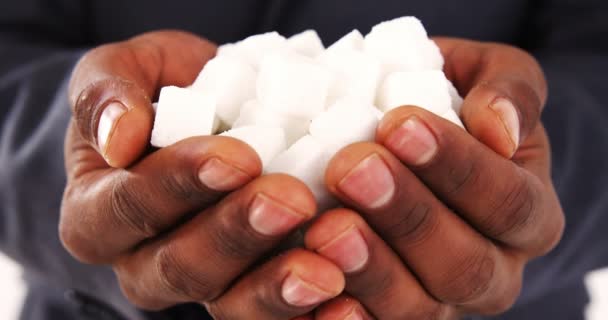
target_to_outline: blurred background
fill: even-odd
[[[0,253],[0,319],[5,320],[17,320],[23,298],[25,293],[25,289],[21,280],[21,272],[20,267],[13,262],[7,257]],[[594,272],[587,276],[586,283],[592,298],[592,303],[587,307],[586,314],[588,320],[604,320],[608,319],[608,269]]]

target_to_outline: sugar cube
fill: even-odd
[[[332,77],[331,72],[311,59],[298,54],[279,52],[266,57],[263,62],[257,80],[257,97],[262,105],[280,114],[301,118],[311,119],[324,109]]]
[[[448,91],[450,95],[452,102],[452,109],[455,110],[457,115],[460,115],[463,102],[464,101],[451,81],[448,81]]]
[[[448,120],[464,129],[465,128],[461,120],[455,110],[450,109],[445,113],[441,115],[441,117],[447,120]]]
[[[426,71],[396,72],[389,75],[380,87],[377,97],[377,104],[380,109],[386,112],[399,106],[410,105],[418,106],[436,114],[440,115],[451,109],[452,99],[448,91],[448,81],[442,71],[434,70]]]
[[[288,174],[299,179],[307,185],[315,196],[317,201],[319,210],[328,209],[335,201],[327,189],[324,180],[325,173],[328,163],[332,156],[326,149],[325,145],[310,135],[305,135],[291,146],[290,148],[276,157],[265,169],[265,173],[283,173]]]
[[[220,45],[217,49],[216,56],[229,56],[238,58],[238,51],[236,45],[231,43],[226,43],[228,44]]]
[[[288,46],[293,50],[298,53],[311,58],[315,58],[325,50],[322,41],[316,31],[312,30],[307,30],[303,32],[292,36],[287,41]]]
[[[427,34],[421,22],[416,17],[404,17],[377,24],[365,38],[365,51],[372,55],[376,56],[384,65],[384,72],[387,74],[396,71],[410,71],[434,69],[435,70],[442,70],[444,61],[439,49],[433,41],[428,39]]]
[[[258,69],[266,56],[273,53],[289,49],[286,38],[275,32],[269,32],[264,34],[254,35],[234,44],[236,52],[234,52],[251,65],[254,69]]]
[[[344,50],[348,50],[363,51],[364,49],[365,43],[363,35],[357,30],[354,30],[344,36],[327,48],[327,52],[338,52]]]
[[[239,117],[233,126],[234,128],[251,125],[280,127],[284,130],[287,144],[288,145],[292,144],[307,133],[310,124],[310,120],[282,115],[278,114],[272,110],[261,106],[257,100],[250,100],[241,108],[241,112]]]
[[[156,147],[165,147],[187,138],[194,136],[208,135],[212,134],[215,120],[216,101],[214,97],[188,89],[172,86],[161,88],[151,139],[151,144]]]
[[[263,166],[268,165],[272,159],[273,159],[287,148],[284,131],[278,127],[256,126],[242,126],[244,127],[234,128],[219,135],[226,136],[238,139],[246,143],[254,149],[260,157]]]
[[[376,116],[379,121],[382,120],[385,114],[380,110],[376,108],[374,108],[373,112],[374,112]]]
[[[378,110],[372,106],[355,99],[342,99],[334,104],[327,110],[312,120],[309,131],[311,136],[327,145],[327,149],[334,153],[346,146],[353,143],[363,141],[371,141],[375,138],[375,133],[378,123]]]
[[[327,51],[319,57],[320,63],[326,66],[334,72],[334,76],[328,96],[327,105],[331,104],[342,98],[347,97],[359,99],[364,103],[373,105],[381,73],[381,66],[378,60],[374,57],[365,53],[351,49],[344,49],[334,51]]]
[[[197,90],[206,94],[215,96],[217,101],[217,114],[220,119],[230,126],[235,121],[239,114],[240,108],[245,102],[255,97],[255,83],[257,75],[254,69],[244,62],[234,57],[228,56],[218,56],[207,63],[192,86],[192,90]]]

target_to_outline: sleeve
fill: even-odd
[[[608,266],[608,173],[608,88],[607,83],[608,70],[608,2],[600,0],[571,1],[567,0],[538,1],[539,6],[528,31],[528,48],[540,62],[545,72],[549,87],[549,98],[542,117],[552,145],[552,176],[566,216],[566,229],[561,242],[556,249],[547,256],[535,260],[526,269],[524,290],[519,302],[529,302],[546,295],[551,291],[562,290],[582,281],[585,274],[594,269]]]
[[[142,319],[142,314],[131,306],[124,298],[110,268],[89,266],[78,263],[64,249],[59,240],[57,229],[62,195],[65,184],[63,153],[64,136],[70,119],[70,111],[67,99],[67,84],[73,67],[87,46],[85,1],[69,0],[21,0],[17,2],[3,1],[0,5],[0,118],[0,249],[24,267],[26,277],[31,286],[42,284],[58,288],[77,290],[105,302],[121,312],[129,319]]]

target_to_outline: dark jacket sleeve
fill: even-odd
[[[501,318],[508,319],[583,319],[582,310],[575,311],[587,303],[587,296],[582,279],[588,271],[608,266],[608,39],[608,2],[591,0],[575,1],[542,1],[527,31],[529,49],[539,60],[546,74],[549,87],[549,99],[543,114],[543,120],[551,141],[553,166],[552,174],[567,220],[564,236],[558,247],[547,256],[533,261],[526,269],[523,293],[515,309]],[[575,313],[563,313],[564,309]]]
[[[88,44],[84,42],[82,5],[88,1],[73,1],[21,0],[17,2],[3,0],[0,7],[0,143],[0,249],[22,265],[30,287],[51,287],[77,290],[112,305],[131,319],[141,319],[140,314],[128,304],[122,295],[110,268],[86,266],[75,261],[61,246],[57,230],[62,194],[65,183],[63,152],[64,137],[70,117],[70,111],[67,101],[67,84],[72,68]]]

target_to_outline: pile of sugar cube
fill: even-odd
[[[403,105],[418,105],[463,127],[458,115],[463,101],[455,88],[442,71],[444,60],[437,45],[429,38],[421,22],[416,17],[403,17],[378,24],[365,37],[356,29],[325,49],[317,33],[311,30],[286,38],[274,32],[252,36],[239,42],[219,47],[217,56],[207,63],[193,84],[189,88],[167,87],[162,88],[156,110],[156,116],[151,141],[152,146],[165,147],[187,137],[217,134],[243,140],[258,153],[266,173],[286,173],[302,180],[313,192],[321,209],[331,207],[334,201],[324,185],[325,168],[333,155],[344,146],[361,141],[373,141],[377,124],[385,112]]]

